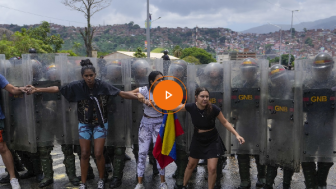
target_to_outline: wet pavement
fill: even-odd
[[[65,168],[63,164],[63,155],[60,146],[56,146],[52,152],[54,172],[55,172],[54,177],[55,182],[50,186],[44,188],[48,189],[79,188],[71,185],[65,173]],[[238,188],[240,181],[237,162],[236,158],[230,157],[227,161],[227,165],[223,170],[223,174],[224,176],[221,181],[223,189],[229,189]],[[133,189],[136,185],[136,177],[135,179],[136,169],[135,160],[133,155],[131,149],[127,149],[127,154],[133,159],[126,162],[124,173],[123,184],[117,189]],[[205,166],[198,166],[197,173],[194,173],[189,183],[189,188],[199,189],[203,189],[207,188],[207,182],[204,177],[205,175]],[[144,182],[146,189],[152,189],[159,188],[160,180],[159,176],[152,176],[152,165],[147,165]],[[303,174],[302,171],[299,173],[294,173],[293,180],[291,185],[292,189],[305,189]],[[173,189],[175,181],[172,176],[177,166],[173,163],[166,168],[166,179],[169,189]],[[21,189],[32,189],[39,188],[34,178],[21,180],[20,179]],[[336,189],[336,166],[333,166],[330,171],[327,183],[328,183],[328,189]],[[253,157],[251,159],[251,172],[252,188],[256,188],[255,184],[257,180],[257,172]],[[97,177],[98,173],[93,160],[91,160],[96,178],[93,180],[88,181],[88,188],[96,188]],[[275,181],[275,188],[282,189],[282,182],[283,174],[280,168]],[[0,161],[0,177],[6,175],[4,165],[1,158]],[[11,189],[10,184],[0,184],[0,189]],[[77,175],[80,176],[80,170],[78,156],[76,160]],[[106,188],[108,188],[108,183],[106,183]],[[110,178],[112,177],[112,173],[110,173]]]

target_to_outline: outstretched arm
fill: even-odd
[[[240,144],[246,143],[245,142],[245,141],[243,137],[241,137],[231,125],[224,117],[221,111],[217,117],[223,126],[233,134],[235,135]]]
[[[59,87],[55,86],[53,86],[45,88],[35,88],[35,87],[31,85],[27,85],[26,87],[27,91],[27,94],[32,94],[37,92],[46,93],[55,93],[59,92]]]
[[[128,92],[122,91],[120,91],[118,95],[123,98],[127,99],[131,99],[138,100],[143,103],[145,102],[145,99],[143,95],[139,93],[135,93],[132,91]]]
[[[15,94],[19,94],[26,93],[26,88],[24,87],[16,87],[11,84],[7,84],[5,88],[4,89],[12,94],[17,95]]]
[[[175,112],[179,110],[180,111],[186,111],[185,106],[185,104],[180,104],[179,106],[174,109],[170,110]]]

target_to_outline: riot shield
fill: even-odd
[[[179,62],[172,63],[171,64],[169,60],[165,60],[163,65],[165,70],[165,66],[170,65],[167,70],[168,73],[164,75],[167,76],[172,76],[174,77],[169,77],[166,79],[172,80],[178,83],[183,91],[183,99],[181,103],[185,103],[187,99],[187,93],[186,88],[188,88],[187,77],[187,63],[183,61],[183,65],[179,64]],[[187,136],[188,130],[186,120],[186,114],[188,114],[184,111],[180,111],[176,113],[176,114],[181,125],[185,133],[185,134],[182,135],[176,138],[176,141],[177,149],[184,150],[188,149]],[[168,62],[169,61],[169,64],[167,64]]]
[[[56,61],[61,68],[61,85],[63,86],[75,81],[82,80],[81,69],[82,68],[80,64],[81,60],[90,59],[96,69],[97,77],[104,74],[101,73],[99,67],[97,70],[97,62],[95,58],[83,57],[69,57],[60,56],[56,57]],[[64,119],[63,123],[64,133],[64,144],[72,144],[79,145],[78,123],[77,106],[77,102],[71,102],[67,101],[64,97],[62,97],[63,111],[62,110]]]
[[[34,114],[34,109],[33,96],[28,96],[23,94],[19,95],[13,95],[6,91],[2,89],[2,97],[1,99],[3,103],[2,107],[6,117],[5,120],[5,137],[7,144],[12,149],[21,151],[25,151],[34,153],[37,151],[35,131]],[[20,59],[22,60],[3,61],[1,67],[1,74],[13,85],[19,87],[28,85],[31,82],[28,75],[29,61]]]
[[[300,120],[302,145],[301,158],[302,162],[331,162],[335,161],[336,157],[334,146],[336,141],[335,140],[335,100],[336,72],[335,68],[330,67],[326,70],[322,68],[313,68],[313,60],[299,60],[295,65],[295,70],[297,77],[296,86],[301,93],[298,99],[302,110],[299,120]]]
[[[235,136],[231,136],[231,152],[238,154],[259,154],[264,152],[265,140],[264,142],[266,128],[265,121],[263,121],[264,113],[266,104],[263,100],[262,96],[267,88],[267,83],[268,61],[264,60],[259,60],[257,64],[250,65],[249,63],[246,64],[242,61],[231,61],[231,114],[230,121],[238,133],[245,139],[245,143],[240,145]]]
[[[131,61],[131,90],[133,90],[143,86],[148,86],[150,87],[148,83],[148,76],[153,69],[154,71],[157,60],[153,59],[134,59],[132,60]],[[132,127],[131,136],[132,144],[138,144],[138,135],[140,123],[143,115],[143,104],[140,102],[136,101],[132,101]],[[163,70],[158,70],[161,71]]]
[[[275,166],[279,165],[284,168],[293,169],[299,171],[300,167],[299,162],[298,164],[299,159],[296,159],[295,154],[299,150],[292,145],[297,142],[297,138],[295,136],[295,127],[298,126],[294,124],[294,71],[286,70],[283,68],[271,70],[269,74],[268,85],[268,96],[267,127],[266,148],[266,152],[264,156],[260,156],[261,160],[265,159],[265,163]]]
[[[129,100],[125,100],[119,96],[114,97],[109,97],[108,104],[108,125],[109,123],[108,132],[108,136],[106,140],[106,146],[127,147],[131,147],[131,133],[132,121],[130,117],[131,115],[130,113],[132,109],[132,102]],[[103,77],[103,81],[109,83],[123,91],[131,91],[131,76],[130,59],[115,60],[109,59],[105,59],[106,63],[105,69],[107,69],[103,72],[107,74]]]
[[[34,114],[36,133],[36,138],[37,146],[51,146],[55,144],[63,144],[63,140],[64,134],[63,125],[62,100],[61,102],[62,97],[60,93],[34,93],[34,97],[33,100],[34,106],[33,110]],[[28,74],[33,86],[38,87],[42,87],[61,86],[60,71],[61,73],[60,64],[59,66],[55,60],[55,56],[64,56],[66,55],[46,54],[28,54],[23,56],[23,60],[28,62]]]

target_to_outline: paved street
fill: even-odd
[[[54,177],[54,184],[46,188],[50,189],[73,188],[77,188],[79,187],[74,187],[68,182],[63,163],[63,155],[59,146],[57,146],[52,153],[54,164],[53,162],[55,172]],[[228,163],[223,172],[224,176],[222,179],[222,188],[229,189],[236,188],[239,184],[239,178],[237,160],[233,158],[229,158],[227,163]],[[131,156],[132,160],[126,162],[123,183],[120,189],[130,189],[134,188],[136,184],[135,175],[135,161],[131,149],[127,149],[127,154]],[[197,173],[193,175],[189,188],[200,189],[207,188],[207,182],[204,178],[205,170],[205,166],[199,166]],[[152,167],[151,165],[146,169],[145,186],[147,189],[158,188],[160,181],[159,176],[152,177]],[[305,188],[302,172],[293,174],[292,189],[301,189]],[[170,164],[166,170],[166,177],[169,188],[172,189],[174,185],[175,181],[172,176],[176,168],[175,164]],[[336,181],[335,177],[336,173],[336,166],[332,166],[328,179],[328,189],[336,189]],[[33,178],[20,181],[22,189],[29,189],[38,188],[38,186]],[[251,165],[252,169],[251,173],[252,183],[252,188],[255,188],[255,184],[257,177],[257,171],[254,163],[254,159],[251,159]],[[274,188],[282,189],[282,171],[279,169]],[[88,182],[89,188],[96,188],[97,178]],[[1,159],[0,160],[0,174],[2,177],[5,173],[5,168]],[[9,189],[11,188],[9,184],[4,184],[0,186],[1,189]],[[77,167],[77,175],[80,175],[79,162],[77,157],[76,161]],[[97,169],[93,166],[96,177],[97,175]],[[94,165],[94,163],[91,159],[91,164]],[[108,184],[106,184],[106,188],[108,188]],[[110,179],[112,175],[110,174]]]

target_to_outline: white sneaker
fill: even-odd
[[[165,182],[164,182],[160,184],[160,189],[168,189],[167,183]]]
[[[139,183],[138,183],[135,188],[136,189],[145,189],[144,185]]]
[[[21,189],[20,185],[17,178],[12,178],[10,181],[10,183],[12,187],[12,189]]]

